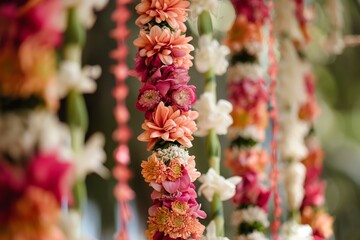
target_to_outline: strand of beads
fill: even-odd
[[[198,101],[195,103],[194,107],[199,113],[199,117],[197,121],[198,126],[198,130],[195,135],[201,137],[206,137],[206,149],[208,157],[209,169],[207,173],[201,176],[199,180],[202,184],[199,189],[199,193],[204,195],[211,204],[211,221],[207,228],[207,238],[226,239],[224,229],[223,202],[233,197],[235,193],[235,187],[240,181],[240,177],[234,177],[226,180],[220,173],[221,165],[221,146],[217,135],[225,135],[229,126],[233,123],[230,114],[232,107],[231,103],[225,100],[221,100],[217,101],[216,85],[216,77],[224,74],[228,66],[228,62],[226,58],[229,53],[229,49],[225,46],[221,45],[213,36],[213,26],[211,15],[215,15],[219,7],[219,1],[216,0],[209,3],[204,1],[196,1],[192,2],[191,6],[193,18],[197,20],[197,25],[199,33],[198,46],[195,53],[195,65],[198,72],[204,74],[205,82],[205,90]]]
[[[127,28],[126,23],[130,16],[130,11],[128,10],[126,5],[132,2],[131,0],[118,0],[116,3],[116,9],[113,13],[112,18],[116,23],[116,27],[111,34],[117,43],[117,48],[111,53],[111,57],[117,61],[117,65],[114,66],[113,70],[116,80],[116,84],[113,93],[116,103],[114,111],[115,118],[118,125],[113,134],[113,139],[119,143],[114,153],[114,157],[116,164],[113,170],[113,175],[118,181],[114,190],[114,194],[117,200],[119,209],[118,216],[119,224],[117,233],[115,239],[120,240],[125,240],[129,239],[128,232],[128,224],[131,218],[131,211],[128,203],[136,196],[128,184],[128,182],[132,175],[128,167],[130,163],[130,157],[129,148],[127,143],[131,136],[131,131],[127,125],[129,118],[129,113],[126,104],[126,98],[128,94],[128,89],[125,82],[128,76],[128,68],[126,64],[126,59],[128,55],[128,49],[126,45],[126,40],[128,37],[130,32]]]
[[[266,151],[261,145],[265,139],[265,132],[268,122],[268,111],[267,107],[268,93],[265,78],[265,70],[260,61],[261,53],[264,49],[264,44],[262,31],[269,17],[269,9],[264,1],[238,1],[234,0],[232,3],[236,12],[236,19],[226,38],[226,43],[230,47],[232,54],[231,66],[228,71],[228,93],[229,99],[234,108],[231,114],[234,122],[230,128],[228,136],[231,142],[231,144],[225,152],[226,162],[227,166],[231,169],[234,175],[242,176],[243,180],[237,187],[237,191],[233,201],[236,204],[237,208],[232,217],[232,223],[237,229],[237,239],[268,239],[265,235],[266,228],[269,227],[269,223],[267,213],[267,206],[270,195],[270,191],[262,184],[266,180],[265,168],[268,166],[270,159]]]
[[[195,87],[187,84],[190,79],[187,71],[192,65],[192,58],[190,54],[194,47],[188,43],[192,37],[187,37],[183,34],[186,30],[185,22],[187,18],[187,14],[190,3],[184,0],[170,1],[143,0],[135,7],[139,16],[135,23],[141,28],[139,36],[134,43],[138,50],[135,71],[142,84],[136,105],[139,110],[145,112],[146,119],[142,126],[144,132],[137,138],[141,141],[148,142],[147,150],[153,151],[148,160],[142,162],[142,174],[146,182],[154,189],[151,195],[154,204],[149,208],[148,228],[146,232],[147,239],[201,239],[205,227],[199,223],[198,218],[205,218],[206,214],[202,210],[196,200],[197,196],[193,182],[200,176],[195,167],[195,156],[190,156],[187,148],[192,147],[193,133],[197,128],[194,120],[198,117],[198,112],[190,110],[196,100]]]

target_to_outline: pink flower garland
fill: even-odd
[[[133,199],[135,194],[128,184],[128,181],[131,177],[131,173],[127,166],[130,164],[130,155],[127,143],[132,135],[127,123],[129,119],[129,114],[127,109],[125,100],[128,93],[128,89],[125,82],[128,76],[128,69],[126,64],[126,60],[128,53],[128,49],[125,42],[130,33],[126,26],[126,22],[130,17],[130,13],[127,9],[126,5],[132,2],[131,0],[117,0],[116,3],[117,6],[111,18],[116,22],[116,29],[111,33],[117,42],[117,49],[112,52],[111,55],[118,63],[113,69],[116,79],[116,85],[113,92],[113,95],[116,100],[116,106],[114,110],[114,113],[118,126],[113,135],[115,141],[120,142],[114,154],[116,165],[113,171],[113,175],[118,181],[117,185],[115,186],[114,193],[119,205],[119,221],[120,223],[119,230],[116,235],[116,240],[124,240],[129,239],[127,230],[127,226],[131,216],[131,212],[129,206],[129,202]]]
[[[233,123],[229,130],[229,137],[232,142],[230,147],[225,151],[226,164],[232,171],[234,175],[238,175],[242,177],[242,182],[238,184],[236,194],[232,200],[238,208],[233,217],[233,221],[241,224],[236,226],[238,230],[237,235],[245,238],[253,234],[257,234],[265,239],[264,231],[268,226],[268,222],[263,219],[259,220],[257,225],[255,222],[245,222],[241,219],[234,219],[238,216],[244,215],[246,211],[256,211],[262,215],[266,215],[268,202],[270,197],[270,191],[261,182],[267,179],[264,172],[270,161],[270,159],[266,151],[255,146],[265,140],[265,132],[268,122],[268,113],[267,104],[269,97],[265,80],[262,69],[259,62],[259,54],[263,43],[261,30],[269,17],[269,9],[264,0],[254,1],[238,1],[234,0],[232,2],[238,16],[228,34],[226,41],[227,45],[232,49],[232,66],[229,67],[228,74],[228,95],[234,109],[232,113]],[[245,34],[238,34],[242,32]]]
[[[201,225],[197,218],[205,218],[206,214],[200,209],[201,205],[196,202],[197,196],[193,182],[200,176],[195,167],[195,157],[188,154],[187,148],[192,147],[193,133],[197,128],[194,120],[198,117],[198,112],[189,110],[196,100],[195,86],[187,85],[190,79],[187,71],[192,64],[190,52],[194,50],[193,46],[189,43],[192,38],[182,34],[186,31],[185,23],[190,2],[182,0],[170,1],[143,0],[135,8],[140,17],[135,21],[137,25],[142,28],[138,38],[133,42],[138,50],[134,75],[139,78],[142,84],[136,105],[138,110],[145,112],[146,121],[141,125],[144,131],[137,139],[148,143],[147,149],[152,151],[152,155],[147,160],[142,162],[142,174],[145,180],[154,189],[151,195],[154,204],[149,208],[148,228],[146,232],[147,239],[201,239],[205,227]]]

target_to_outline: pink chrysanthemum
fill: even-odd
[[[182,0],[143,0],[135,8],[137,12],[140,16],[138,18],[135,22],[137,26],[142,27],[154,20],[157,25],[165,21],[172,29],[176,30],[180,29],[182,32],[186,32],[186,26],[184,23],[187,19],[187,13],[190,2]]]
[[[152,115],[152,120],[147,120],[142,124],[142,128],[146,131],[137,137],[139,141],[148,142],[147,150],[150,150],[154,146],[158,139],[161,139],[165,141],[175,142],[176,141],[184,146],[188,148],[192,146],[191,142],[193,139],[192,133],[197,130],[194,120],[198,117],[198,113],[195,111],[190,111],[181,113],[180,110],[175,107],[169,106],[165,106],[163,102],[160,103],[155,111]]]
[[[169,28],[163,28],[163,29],[158,26],[155,26],[150,29],[150,31],[148,35],[145,30],[141,31],[139,37],[134,41],[134,45],[139,49],[139,56],[145,58],[145,65],[150,65],[149,59],[155,55],[157,55],[163,64],[168,65],[174,64],[177,67],[184,67],[187,69],[193,65],[191,61],[193,58],[189,53],[194,50],[194,47],[189,43],[193,38],[182,35],[180,31],[176,31],[172,33]]]

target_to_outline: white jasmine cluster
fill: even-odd
[[[267,218],[267,214],[263,209],[256,206],[253,206],[239,210],[237,210],[233,213],[231,221],[232,225],[237,226],[239,226],[241,223],[246,222],[250,224],[256,222],[257,222],[261,223],[264,227],[268,227],[269,226],[269,222]]]
[[[312,230],[310,226],[308,225],[302,225],[297,223],[297,222],[291,220],[286,222],[282,225],[282,226],[280,230],[280,240],[311,240],[313,239],[312,234]]]
[[[238,82],[244,79],[248,79],[251,80],[256,81],[264,77],[264,71],[262,67],[258,64],[246,63],[236,63],[236,64],[230,67],[229,66],[228,73],[228,78],[227,78],[229,82]]]
[[[289,209],[294,210],[299,209],[303,200],[305,191],[304,187],[304,183],[306,175],[306,169],[304,165],[302,163],[298,162],[293,162],[288,166],[286,167],[285,172],[285,179],[284,177],[285,184],[285,188],[287,193],[288,203]]]
[[[156,157],[164,162],[168,162],[176,158],[180,161],[181,164],[186,166],[188,164],[189,154],[187,150],[182,146],[179,147],[178,145],[170,145],[169,147],[162,149],[160,149],[160,148],[156,150]]]
[[[240,235],[236,237],[235,236],[235,240],[268,240],[270,239],[266,237],[263,233],[256,231],[254,232],[253,232],[247,235]]]

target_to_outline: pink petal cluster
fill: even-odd
[[[197,130],[195,121],[194,120],[198,117],[198,113],[195,111],[182,112],[175,107],[169,106],[165,106],[163,102],[160,102],[152,116],[150,120],[145,120],[141,127],[146,131],[137,137],[139,141],[148,142],[147,150],[151,150],[158,140],[173,142],[177,142],[187,148],[191,147],[192,145],[191,141],[194,139],[192,133]]]
[[[305,121],[310,122],[315,121],[315,120],[318,116],[320,111],[317,102],[315,94],[315,78],[312,73],[307,73],[304,78],[305,86],[307,97],[307,101],[300,107],[298,115],[299,115],[299,118]]]
[[[265,20],[269,18],[270,14],[269,7],[268,9],[267,2],[264,0],[253,0],[249,1],[245,0],[233,0],[231,1],[234,7],[237,14],[238,15],[244,15],[250,21],[254,23],[258,23],[263,24]]]
[[[0,222],[2,226],[6,226],[6,231],[0,230],[0,239],[64,239],[63,236],[57,226],[60,207],[63,200],[72,201],[71,188],[72,179],[71,176],[71,165],[60,161],[56,153],[48,154],[42,154],[40,153],[32,158],[26,168],[10,165],[4,161],[0,161]],[[24,231],[18,231],[20,226]]]

